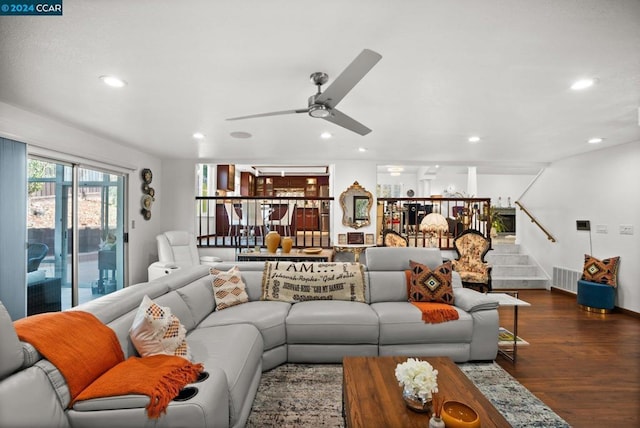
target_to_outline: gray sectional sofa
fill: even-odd
[[[216,311],[208,266],[197,266],[145,283],[134,285],[74,308],[92,313],[115,331],[126,357],[137,354],[127,334],[143,296],[147,295],[160,305],[169,306],[189,332],[187,338],[195,361],[203,363],[209,378],[189,386],[197,388],[197,394],[186,401],[172,401],[165,415],[155,421],[148,420],[144,408],[148,401],[146,396],[124,396],[78,402],[68,410],[69,393],[61,374],[30,345],[19,342],[6,311],[0,307],[0,427],[111,427],[174,426],[203,427],[243,427],[248,418],[262,372],[284,363],[340,363],[345,355],[367,355],[449,356],[456,362],[494,359],[497,353],[498,305],[491,297],[462,287],[459,276],[454,272],[455,307],[460,319],[437,324],[425,324],[418,309],[407,302],[405,270],[409,268],[410,259],[435,267],[442,262],[440,251],[420,248],[392,248],[381,247],[367,249],[366,286],[366,303],[343,301],[311,301],[293,304],[260,300],[264,262],[220,263],[217,267],[222,270],[239,265],[250,299],[247,303]]]

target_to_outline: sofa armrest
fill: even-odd
[[[481,293],[471,289],[465,288],[454,288],[454,305],[459,308],[469,313],[479,311],[497,309],[499,305],[498,301],[493,298],[489,295]]]

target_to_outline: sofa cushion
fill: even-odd
[[[5,427],[54,427],[65,428],[70,426],[66,414],[46,373],[40,367],[34,366],[17,372],[0,382],[0,426]]]
[[[587,281],[596,283],[605,284],[615,287],[617,287],[617,274],[620,257],[616,257],[600,260],[590,255],[585,254],[583,273],[581,279]]]
[[[410,281],[409,300],[417,302],[433,302],[450,304],[454,304],[454,297],[452,283],[451,266],[451,262],[449,261],[432,269],[425,265],[411,260],[410,263],[411,270]]]
[[[288,344],[376,344],[378,340],[378,319],[375,313],[368,304],[356,302],[340,301],[311,301],[293,304],[286,319],[287,339]]]
[[[397,271],[401,272],[410,268],[409,263],[409,259],[426,265],[432,269],[442,264],[443,262],[440,249],[436,248],[408,247],[373,247],[366,250],[367,269],[371,271]]]
[[[144,296],[143,300],[139,307],[130,330],[130,336],[133,343],[139,354],[143,357],[160,354],[174,355],[182,357],[191,360],[191,356],[188,344],[186,340],[186,330],[177,317],[173,315],[169,307],[162,307],[151,300],[148,296]]]
[[[212,313],[203,320],[199,327],[206,327],[246,323],[254,325],[260,332],[263,339],[265,351],[276,347],[286,343],[286,335],[285,320],[289,311],[291,304],[285,302],[267,301],[252,301],[245,304],[232,307],[222,311],[216,311]]]
[[[379,345],[414,344],[445,343],[470,343],[473,333],[473,321],[471,315],[458,308],[453,306],[458,312],[459,318],[458,320],[434,324],[426,324],[422,319],[422,312],[409,302],[383,302],[371,304],[371,308],[376,312],[380,324]]]
[[[202,362],[206,370],[213,367],[222,369],[226,373],[229,395],[229,426],[243,426],[242,420],[249,413],[258,386],[261,369],[261,360],[264,346],[260,333],[252,324],[236,324],[211,327],[200,327],[189,333],[188,338],[195,359]]]
[[[212,267],[210,272],[213,277],[212,285],[214,290],[216,305],[216,310],[222,310],[237,305],[248,302],[248,296],[246,292],[246,288],[241,276],[239,268],[235,266],[225,272]]]
[[[177,317],[185,328],[188,331],[196,327],[196,323],[193,318],[192,313],[188,306],[180,294],[176,291],[172,291],[156,298],[152,300],[158,305],[170,308],[171,314]]]
[[[189,309],[195,325],[197,325],[215,309],[215,300],[213,290],[211,284],[211,279],[209,275],[205,277],[197,280],[175,291],[182,297],[182,298]],[[186,326],[188,331],[192,329]]]

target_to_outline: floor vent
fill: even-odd
[[[566,268],[554,266],[553,269],[553,286],[560,289],[577,294],[577,281],[582,277],[582,272],[573,270]]]

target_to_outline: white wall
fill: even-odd
[[[75,128],[66,124],[0,102],[0,136],[26,143],[33,148],[34,146],[83,159],[94,166],[108,164],[120,167],[120,170],[129,170],[128,213],[128,230],[129,234],[128,257],[129,262],[128,283],[133,284],[147,280],[147,267],[150,263],[150,252],[156,252],[155,236],[162,231],[162,203],[157,203],[152,207],[152,219],[146,222],[140,214],[142,196],[140,172],[142,168],[150,168],[154,175],[152,186],[156,190],[157,202],[162,200],[164,191],[160,183],[162,175],[161,164],[158,158],[102,137]],[[132,221],[135,221],[136,228],[132,228]]]
[[[576,220],[591,220],[592,255],[600,259],[615,256],[621,256],[619,272],[616,306],[640,313],[640,288],[638,284],[640,273],[640,204],[637,187],[640,182],[640,141],[596,151],[552,163],[520,200],[524,205],[556,239],[557,243],[551,243],[535,225],[524,218],[518,209],[518,241],[528,253],[534,255],[548,274],[552,273],[553,265],[581,271],[585,253],[590,253],[589,232],[576,230]],[[634,226],[634,235],[620,235],[618,227],[622,224]],[[595,232],[596,225],[604,225],[609,229],[607,234]]]
[[[511,207],[516,206],[513,204],[531,182],[535,176],[526,174],[521,175],[507,174],[479,174],[477,176],[477,186],[478,194],[473,196],[485,198],[490,197],[492,205],[497,205],[499,196],[501,199],[503,207],[507,207],[507,203],[508,197],[511,197]],[[449,186],[453,185],[457,192],[467,193],[467,173],[438,173],[436,177],[432,182],[431,190],[432,194],[438,194],[442,195]]]

